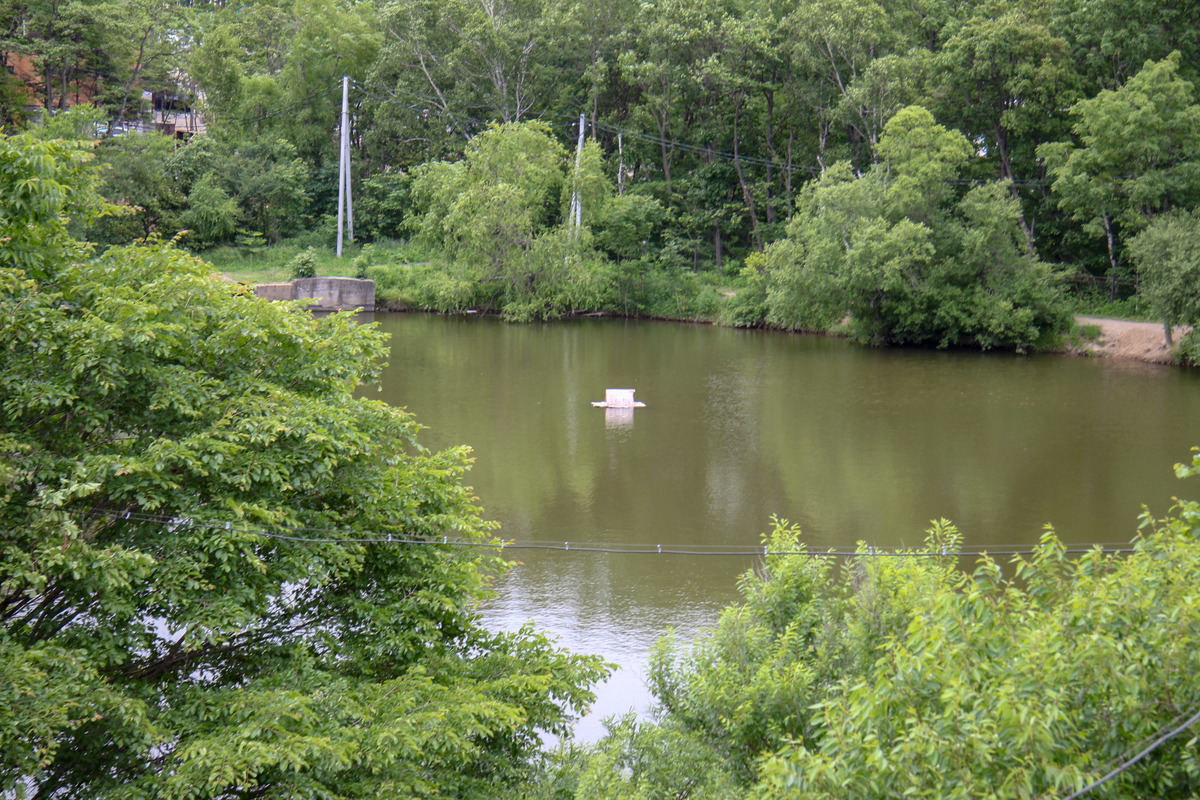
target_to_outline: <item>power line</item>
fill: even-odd
[[[730,162],[739,161],[744,164],[819,177],[824,171],[820,166],[787,164],[775,159],[737,154],[712,147],[681,142],[674,138],[666,139],[657,135],[621,127],[594,119],[591,124],[597,130],[666,148],[676,152]],[[420,101],[426,106],[436,105],[426,97],[415,92],[399,91],[383,84],[371,82],[354,81],[354,86],[363,90],[366,96],[376,100],[397,101],[401,94]],[[439,109],[436,113],[438,118],[458,123],[468,130],[487,124],[490,120],[486,118],[473,117],[456,112]],[[1037,179],[1009,179],[1013,186],[1020,188],[1033,188],[1049,186],[1052,181]],[[967,186],[984,185],[995,181],[991,179],[956,178],[944,181],[947,185]],[[559,124],[565,128],[575,126],[575,119],[556,114],[552,116],[565,120]],[[533,119],[542,119],[543,114],[530,114]],[[408,106],[410,110],[417,111],[416,106]],[[379,94],[379,90],[386,92],[386,96]]]
[[[1200,710],[1198,710],[1178,727],[1163,733],[1148,746],[1133,756],[1124,761],[1105,775],[1092,783],[1067,796],[1062,800],[1074,800],[1089,792],[1121,774],[1136,764],[1156,749],[1188,729],[1195,724],[1200,721]]]
[[[669,545],[634,543],[607,543],[561,540],[520,540],[453,538],[446,534],[440,538],[371,532],[349,536],[339,529],[298,526],[276,526],[282,533],[231,522],[200,522],[192,519],[130,512],[94,511],[65,511],[61,509],[42,509],[12,504],[35,510],[73,514],[80,516],[160,525],[172,532],[180,528],[206,528],[213,531],[247,534],[268,539],[315,545],[422,545],[499,548],[506,550],[536,550],[619,555],[662,555],[740,557],[800,556],[845,558],[870,557],[899,558],[965,558],[972,557],[1033,555],[1041,551],[1037,548],[1008,545],[991,548],[984,546],[954,549],[917,550],[901,547],[886,547],[774,550],[767,545],[743,546],[688,544]],[[1100,544],[1063,547],[1065,554],[1080,555],[1099,550],[1107,555],[1135,552],[1133,545]],[[304,536],[303,533],[325,534]]]
[[[622,128],[602,122],[596,121],[594,126],[599,130],[603,130],[609,133],[617,134],[648,143],[660,145],[680,152],[728,161],[738,161],[751,165],[775,168],[789,171],[793,173],[801,172],[816,176],[820,175],[821,168],[809,165],[786,165],[776,160],[744,155],[739,155],[710,147],[678,142],[674,139],[668,140],[654,135]]]

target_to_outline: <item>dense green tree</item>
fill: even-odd
[[[1175,0],[1052,0],[1048,5],[1054,31],[1071,45],[1073,57],[1091,86],[1088,92],[1119,89],[1149,61],[1161,60],[1177,49],[1182,53],[1181,67],[1189,80],[1196,80],[1200,44],[1192,34],[1200,24],[1200,10],[1194,4]]]
[[[309,209],[307,189],[309,169],[288,140],[280,138],[273,140],[245,140],[232,147],[222,164],[222,176],[241,209],[242,223],[246,229],[255,232],[273,243],[304,228],[304,215]]]
[[[540,749],[539,730],[565,734],[569,715],[590,701],[589,684],[605,673],[598,659],[562,653],[530,629],[495,635],[480,629],[474,609],[504,561],[461,476],[470,460],[464,447],[434,454],[420,446],[411,416],[354,393],[386,356],[379,336],[347,314],[319,320],[299,308],[258,301],[179,250],[159,245],[111,249],[92,259],[65,235],[65,217],[89,202],[83,160],[63,143],[0,138],[0,232],[14,245],[0,249],[0,406],[0,725],[0,793],[92,798],[363,797],[491,797],[513,791],[528,775]]]
[[[214,129],[223,124],[237,119],[242,100],[243,86],[246,70],[238,56],[240,51],[235,29],[228,25],[214,25],[206,32],[191,54],[188,64],[190,73],[203,92],[204,99],[203,110],[206,116],[206,124]]]
[[[1193,327],[1182,346],[1181,356],[1195,363],[1200,337],[1194,331],[1200,327],[1200,222],[1195,213],[1176,213],[1158,217],[1130,241],[1129,253],[1139,275],[1139,295],[1149,308],[1163,319],[1166,341],[1172,345],[1172,328],[1178,324]]]
[[[214,173],[208,172],[191,186],[187,201],[187,209],[179,216],[179,225],[190,233],[185,241],[189,248],[199,249],[229,241],[236,231],[239,211],[236,201],[218,184]]]
[[[183,50],[186,8],[180,3],[163,3],[156,0],[99,0],[94,12],[95,23],[101,36],[104,55],[104,81],[97,99],[104,104],[114,125],[141,118],[151,110],[142,98],[146,92],[171,92],[177,87],[177,74]]]
[[[1064,142],[1043,145],[1038,152],[1052,166],[1053,190],[1058,203],[1090,232],[1104,237],[1109,254],[1109,274],[1115,279],[1120,273],[1121,233],[1135,234],[1157,215],[1173,208],[1191,209],[1200,201],[1200,107],[1195,102],[1192,84],[1179,76],[1180,55],[1177,51],[1159,62],[1149,62],[1123,86],[1079,102],[1071,110],[1079,146]]]
[[[582,111],[588,112],[589,132],[593,138],[601,134],[598,126],[602,113],[608,123],[621,121],[632,98],[627,94],[628,87],[620,81],[617,64],[623,51],[627,50],[637,31],[636,20],[640,4],[630,0],[551,0],[546,6],[546,50],[538,60],[556,70],[558,80],[547,90],[548,98],[542,101],[543,107],[572,116]]]
[[[134,135],[103,140],[95,149],[96,160],[102,167],[100,193],[110,202],[120,207],[125,213],[111,215],[101,220],[88,231],[88,238],[103,244],[122,244],[158,233],[170,239],[179,229],[179,216],[186,199],[169,164],[176,151],[174,138],[159,135],[143,136]]]
[[[424,166],[415,179],[413,193],[419,197],[423,214],[414,225],[421,236],[443,245],[449,255],[481,258],[494,269],[500,269],[517,254],[529,250],[536,236],[560,219],[560,206],[567,156],[565,149],[553,139],[546,126],[535,123],[497,126],[473,138],[465,158],[458,162],[438,162]]]
[[[1078,81],[1065,41],[1052,35],[1044,21],[1018,6],[997,16],[973,18],[951,27],[935,65],[936,78],[930,92],[937,100],[939,119],[962,130],[995,166],[992,176],[1008,181],[1013,197],[1035,199],[1038,193],[1020,191],[1019,185],[1040,182],[1044,175],[1036,157],[1037,144],[1062,138],[1067,132],[1066,121],[1059,110],[1079,100]],[[1032,202],[1024,204],[1019,218],[1029,251],[1033,253],[1037,210]]]
[[[17,8],[15,19],[18,23],[9,33],[5,49],[15,51],[31,58],[39,79],[33,88],[40,97],[41,104],[46,111],[65,110],[68,106],[83,99],[82,85],[87,81],[87,72],[98,65],[103,56],[102,39],[95,15],[96,0],[54,0],[53,2],[31,3]]]
[[[821,152],[825,161],[827,148],[835,144],[831,139],[837,108],[848,95],[852,84],[866,71],[873,60],[890,53],[904,32],[891,26],[886,8],[874,0],[808,0],[790,12],[788,26],[794,37],[790,46],[795,48],[797,64],[820,79],[822,86],[818,101],[823,119]],[[839,121],[846,125],[850,134],[850,150],[833,151],[839,156],[869,162],[874,158],[873,149],[885,123],[871,106],[852,104]]]
[[[1200,708],[1200,689],[1190,677],[1198,667],[1195,640],[1200,626],[1192,599],[1200,565],[1195,526],[1200,506],[1189,501],[1176,507],[1175,516],[1156,523],[1146,516],[1132,556],[1119,556],[1095,550],[1072,563],[1055,535],[1048,533],[1031,559],[1018,559],[1011,578],[992,559],[983,559],[972,574],[921,589],[902,618],[894,636],[880,643],[869,666],[845,675],[813,710],[814,740],[786,745],[761,763],[762,797],[824,798],[1065,796],[1109,776],[1089,797],[1192,797],[1200,786],[1194,737],[1178,725]],[[1132,760],[1150,742],[1143,761]],[[1196,466],[1179,469],[1182,475],[1195,473]]]
[[[428,161],[453,157],[462,152],[468,138],[492,122],[505,123],[533,119],[555,98],[549,86],[558,81],[557,65],[538,68],[546,52],[546,29],[553,23],[542,0],[489,3],[420,1],[387,3],[380,18],[386,32],[382,48],[368,76],[374,102],[370,111],[372,156],[406,167]]]
[[[38,95],[42,106],[49,112],[61,112],[73,105],[91,102],[103,107],[109,120],[116,123],[145,117],[150,108],[142,99],[144,92],[174,90],[185,36],[187,8],[181,3],[157,3],[146,0],[58,0],[34,3],[6,3],[0,6],[0,53],[32,59],[36,76],[29,88]]]
[[[1030,255],[1019,227],[1020,208],[1003,181],[975,186],[960,194],[953,182],[973,154],[967,138],[935,123],[929,112],[918,106],[899,111],[886,127],[877,149],[882,161],[865,175],[855,176],[846,163],[832,169],[806,193],[786,239],[768,250],[768,321],[787,328],[825,329],[849,315],[854,336],[864,341],[1018,348],[1042,347],[1054,340],[1070,322],[1051,268]]]
[[[566,151],[551,137],[549,129],[541,123],[515,123],[494,127],[473,138],[462,162],[437,162],[421,167],[412,184],[415,212],[410,222],[420,241],[441,246],[452,262],[458,304],[481,305],[515,319],[561,316],[576,310],[603,307],[609,294],[609,271],[591,248],[589,224],[602,217],[610,189],[600,169],[599,151],[593,146],[586,149],[568,176]],[[566,210],[574,188],[583,203],[579,228]]]
[[[376,58],[380,44],[380,35],[373,5],[368,3],[345,4],[328,0],[297,0],[292,12],[292,18],[299,21],[288,43],[284,65],[278,77],[281,92],[267,112],[280,123],[278,127],[311,169],[327,163],[337,163],[336,134],[340,121],[341,78],[346,75],[361,81]],[[278,114],[283,107],[288,113]]]
[[[42,274],[46,264],[73,257],[78,251],[78,246],[67,235],[68,217],[62,212],[66,208],[73,208],[76,221],[92,220],[103,208],[93,190],[96,179],[95,170],[87,168],[87,151],[77,142],[60,139],[41,141],[29,133],[0,137],[0,180],[5,189],[1,197],[4,213],[0,217],[0,268],[19,271],[36,277]]]
[[[6,51],[3,46],[4,39],[0,39],[0,125],[8,130],[22,127],[25,122],[25,112],[23,106],[25,100],[23,84],[11,69],[12,53]],[[3,13],[8,10],[0,3],[0,26],[6,22],[11,26],[16,22],[15,15]]]
[[[629,50],[621,54],[619,66],[623,79],[636,89],[638,101],[631,111],[631,119],[641,128],[654,133],[657,160],[656,168],[663,184],[664,198],[669,205],[673,202],[673,167],[681,153],[676,146],[688,125],[688,114],[701,112],[689,104],[689,92],[695,91],[695,68],[712,51],[705,48],[718,34],[716,27],[717,21],[706,15],[703,3],[679,0],[664,3],[653,9],[645,8],[638,20],[639,33]]]

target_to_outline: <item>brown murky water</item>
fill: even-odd
[[[578,734],[586,740],[600,735],[599,718],[650,703],[641,678],[650,645],[669,627],[688,638],[714,622],[721,608],[737,599],[735,578],[754,563],[753,557],[590,553],[583,548],[750,549],[776,514],[801,524],[812,547],[917,545],[931,519],[946,517],[958,525],[968,546],[996,549],[1035,543],[1046,523],[1074,543],[1126,543],[1132,538],[1143,503],[1162,516],[1175,495],[1200,496],[1200,486],[1177,482],[1171,470],[1200,440],[1200,373],[1140,363],[1063,357],[868,349],[830,338],[610,319],[513,327],[488,318],[377,314],[377,323],[391,335],[392,357],[378,397],[415,413],[430,448],[469,443],[477,457],[468,479],[504,537],[521,545],[553,545],[558,550],[512,549],[507,555],[520,561],[484,614],[491,627],[509,629],[531,620],[572,649],[602,654],[621,665]],[[610,388],[633,388],[646,406],[621,417],[591,406]]]

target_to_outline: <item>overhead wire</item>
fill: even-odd
[[[797,556],[850,558],[865,557],[965,558],[970,557],[1035,555],[1040,549],[1029,546],[1009,545],[922,549],[899,547],[882,547],[772,550],[769,545],[732,545],[618,543],[560,540],[523,540],[452,538],[449,534],[438,537],[422,537],[391,533],[350,531],[310,526],[275,525],[273,530],[231,521],[198,521],[191,518],[119,511],[47,509],[33,506],[22,506],[30,509],[78,516],[161,525],[166,530],[174,531],[180,528],[206,528],[211,530],[259,536],[266,539],[316,545],[424,545],[459,547],[501,548],[505,550],[534,550],[621,555],[660,555],[746,557]],[[1107,543],[1063,547],[1063,553],[1079,555],[1099,550],[1107,555],[1134,552],[1134,546]]]
[[[619,126],[599,120],[591,120],[589,127],[615,135],[620,135],[633,140],[666,148],[673,151],[701,157],[774,169],[818,177],[825,171],[819,166],[804,164],[789,164],[780,160],[731,152],[711,146],[682,142],[673,137],[667,139],[657,135]],[[401,93],[421,102],[426,106],[434,106],[430,99],[416,92],[404,92],[381,83],[355,80],[351,82],[368,96],[377,99],[396,100]],[[465,124],[465,128],[480,127],[493,120],[439,109],[436,113],[438,117]],[[544,119],[548,116],[558,118],[560,127],[571,128],[577,124],[577,118],[558,114],[547,114],[543,112],[529,115],[534,119]],[[1012,179],[1012,185],[1019,188],[1033,188],[1049,186],[1051,182],[1043,179]],[[971,186],[991,183],[990,179],[957,178],[943,181],[951,185]],[[412,110],[417,111],[416,106],[408,106]]]
[[[1178,736],[1200,721],[1200,705],[1193,714],[1183,722],[1172,729],[1170,724],[1161,730],[1153,742],[1140,751],[1124,760],[1102,777],[1066,796],[1062,800],[1075,800],[1117,777],[1139,762],[1155,750],[1172,739]]]
[[[588,126],[604,132],[663,147],[676,152],[730,162],[734,162],[817,177],[825,171],[820,167],[806,164],[789,164],[780,160],[730,152],[705,145],[698,145],[623,127],[594,119]],[[328,89],[308,94],[293,103],[262,115],[244,114],[227,116],[237,122],[258,122],[289,114],[296,109],[309,105],[314,100],[340,92],[340,78],[333,76],[327,80]],[[380,82],[352,79],[350,84],[372,99],[386,101],[396,100],[400,94],[405,94],[427,107],[436,105],[430,98],[415,92],[403,92]],[[436,112],[437,117],[459,123],[467,131],[485,126],[494,120],[488,117],[478,117],[439,108]],[[1051,181],[1035,179],[1015,179],[1010,182],[1018,188],[1033,188],[1049,186]],[[989,183],[988,179],[960,179],[946,179],[946,184],[967,186]],[[561,124],[567,127],[575,125],[574,119],[563,115],[553,115],[570,121]],[[546,114],[536,113],[529,117],[542,120]],[[409,106],[410,110],[417,111],[417,106]]]

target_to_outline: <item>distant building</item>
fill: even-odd
[[[122,122],[112,134],[157,132],[183,140],[205,131],[206,126],[193,98],[181,93],[142,92],[143,108],[149,109],[150,119],[130,119]],[[38,87],[43,85],[43,76],[36,68],[33,57],[12,51],[2,54],[7,71],[18,79],[26,99],[21,109],[31,122],[41,120],[47,106],[44,92],[39,92]],[[93,105],[99,90],[94,76],[84,73],[64,87],[51,87],[50,106],[52,113],[79,105]]]
[[[46,98],[44,93],[39,93],[36,87],[42,86],[42,76],[36,69],[33,58],[22,53],[10,51],[5,54],[5,65],[8,72],[16,77],[20,83],[27,100],[22,106],[24,113],[32,119],[38,119],[46,107]],[[72,81],[65,87],[51,87],[51,107],[64,109],[81,104],[91,104],[98,88],[93,77],[85,74]]]
[[[196,109],[194,99],[181,95],[154,92],[149,94],[153,111],[155,128],[164,134],[173,136],[178,139],[187,139],[194,135],[204,132],[206,128],[203,116]]]

